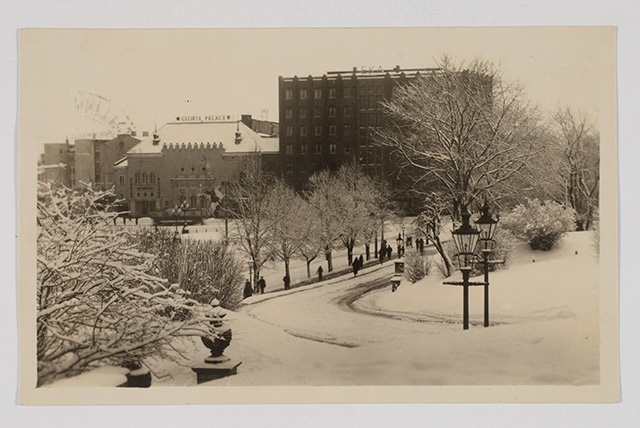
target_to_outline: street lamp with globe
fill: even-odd
[[[485,201],[481,209],[481,216],[475,222],[480,231],[480,236],[479,240],[483,243],[482,254],[482,259],[484,275],[484,327],[489,327],[489,264],[503,263],[500,261],[489,261],[489,255],[493,252],[489,247],[490,242],[495,242],[493,238],[496,230],[499,219],[494,219],[491,215],[488,203]]]

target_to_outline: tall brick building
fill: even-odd
[[[372,69],[356,69],[340,72],[330,72],[320,77],[279,77],[280,163],[286,180],[299,190],[305,188],[308,178],[315,172],[325,169],[335,170],[347,162],[358,162],[369,175],[393,181],[396,173],[396,167],[390,158],[388,149],[376,147],[372,144],[371,133],[373,129],[384,126],[385,121],[381,104],[383,100],[393,98],[394,87],[423,74],[436,72],[436,69],[402,69],[398,66],[391,70],[384,70],[380,67]]]

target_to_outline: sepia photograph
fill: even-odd
[[[19,257],[18,261],[19,401],[27,405],[148,404],[437,403],[615,403],[620,399],[618,337],[618,226],[616,32],[614,27],[163,29],[21,29],[18,34]]]

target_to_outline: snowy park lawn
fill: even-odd
[[[525,385],[586,385],[600,383],[598,291],[599,267],[589,232],[580,232],[567,235],[555,249],[545,253],[531,250],[524,244],[516,247],[510,269],[491,273],[491,328],[482,327],[483,301],[482,287],[472,287],[470,294],[471,328],[462,331],[462,287],[442,285],[443,279],[436,273],[415,284],[405,283],[393,294],[388,287],[370,293],[356,303],[363,310],[394,314],[438,315],[444,322],[432,323],[383,319],[369,315],[354,314],[366,320],[356,328],[339,316],[322,317],[315,323],[299,324],[300,334],[288,334],[281,326],[288,314],[303,312],[299,307],[293,307],[293,298],[302,299],[306,293],[324,293],[328,299],[338,286],[354,285],[391,275],[392,268],[390,263],[355,278],[336,280],[304,290],[294,290],[269,299],[274,318],[266,322],[241,310],[228,316],[235,337],[225,354],[242,362],[237,375],[206,383],[200,387],[223,385]],[[195,375],[188,366],[201,363],[208,353],[200,343],[183,342],[182,346],[190,361],[182,366],[166,361],[153,363],[154,385],[195,385]],[[313,338],[324,331],[339,332],[339,339],[354,346],[342,346]],[[388,321],[390,334],[376,340],[376,329],[388,327],[382,323]],[[459,280],[459,273],[449,279]],[[363,342],[362,336],[374,338]]]

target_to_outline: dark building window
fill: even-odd
[[[329,153],[331,154],[335,154],[336,152],[336,145],[335,143],[331,143],[330,145],[329,143]]]
[[[329,116],[331,117],[335,117],[336,115],[336,107],[330,107],[329,110]]]
[[[301,144],[300,147],[300,154],[306,155],[307,153],[307,144]]]
[[[343,134],[344,136],[348,136],[351,135],[351,129],[350,125],[346,124],[345,123],[343,130]]]
[[[285,167],[285,171],[287,174],[291,174],[293,171],[293,163],[289,162],[287,162]]]
[[[152,173],[150,173],[150,177],[149,179],[151,184],[155,183],[155,175],[152,171]]]
[[[285,111],[285,118],[289,119],[292,118],[292,109],[290,108],[286,108]]]
[[[139,184],[140,182],[140,175],[139,173],[135,173],[135,184]]]
[[[352,96],[352,88],[350,87],[346,87],[348,88],[344,88],[344,98],[351,98]]]
[[[286,128],[286,136],[292,136],[293,134],[293,127],[291,125],[287,125]]]
[[[351,107],[349,106],[344,106],[343,109],[343,116],[348,117],[352,116],[351,115]]]
[[[293,153],[293,145],[291,144],[287,144],[286,147],[286,154],[288,155],[292,155]]]
[[[307,112],[306,108],[300,108],[299,113],[299,117],[302,118],[306,118],[307,116]]]
[[[322,126],[315,126],[315,133],[314,131],[315,136],[321,136],[322,134]]]
[[[291,100],[293,97],[293,91],[290,89],[286,89],[285,92],[285,99],[287,100]]]
[[[299,99],[304,100],[308,99],[307,98],[307,90],[305,89],[300,89],[299,94]]]
[[[120,185],[124,185],[125,183],[125,176],[123,175],[119,175],[119,183]]]
[[[322,89],[318,88],[317,88],[315,89],[314,90],[314,99],[321,99],[322,97]]]
[[[330,127],[329,125],[329,135],[331,136],[335,136],[336,134],[336,127],[335,125],[331,125]]]
[[[322,150],[322,146],[321,143],[316,143],[315,146],[315,154],[321,154]]]
[[[319,107],[314,107],[314,117],[321,117],[322,109]]]
[[[302,125],[301,127],[300,125],[300,136],[307,136],[307,127],[306,125]]]
[[[329,98],[332,99],[336,98],[336,89],[334,88],[330,88],[329,91]]]
[[[348,144],[346,144],[344,148],[344,153],[346,154],[350,154],[351,152],[351,146]]]

